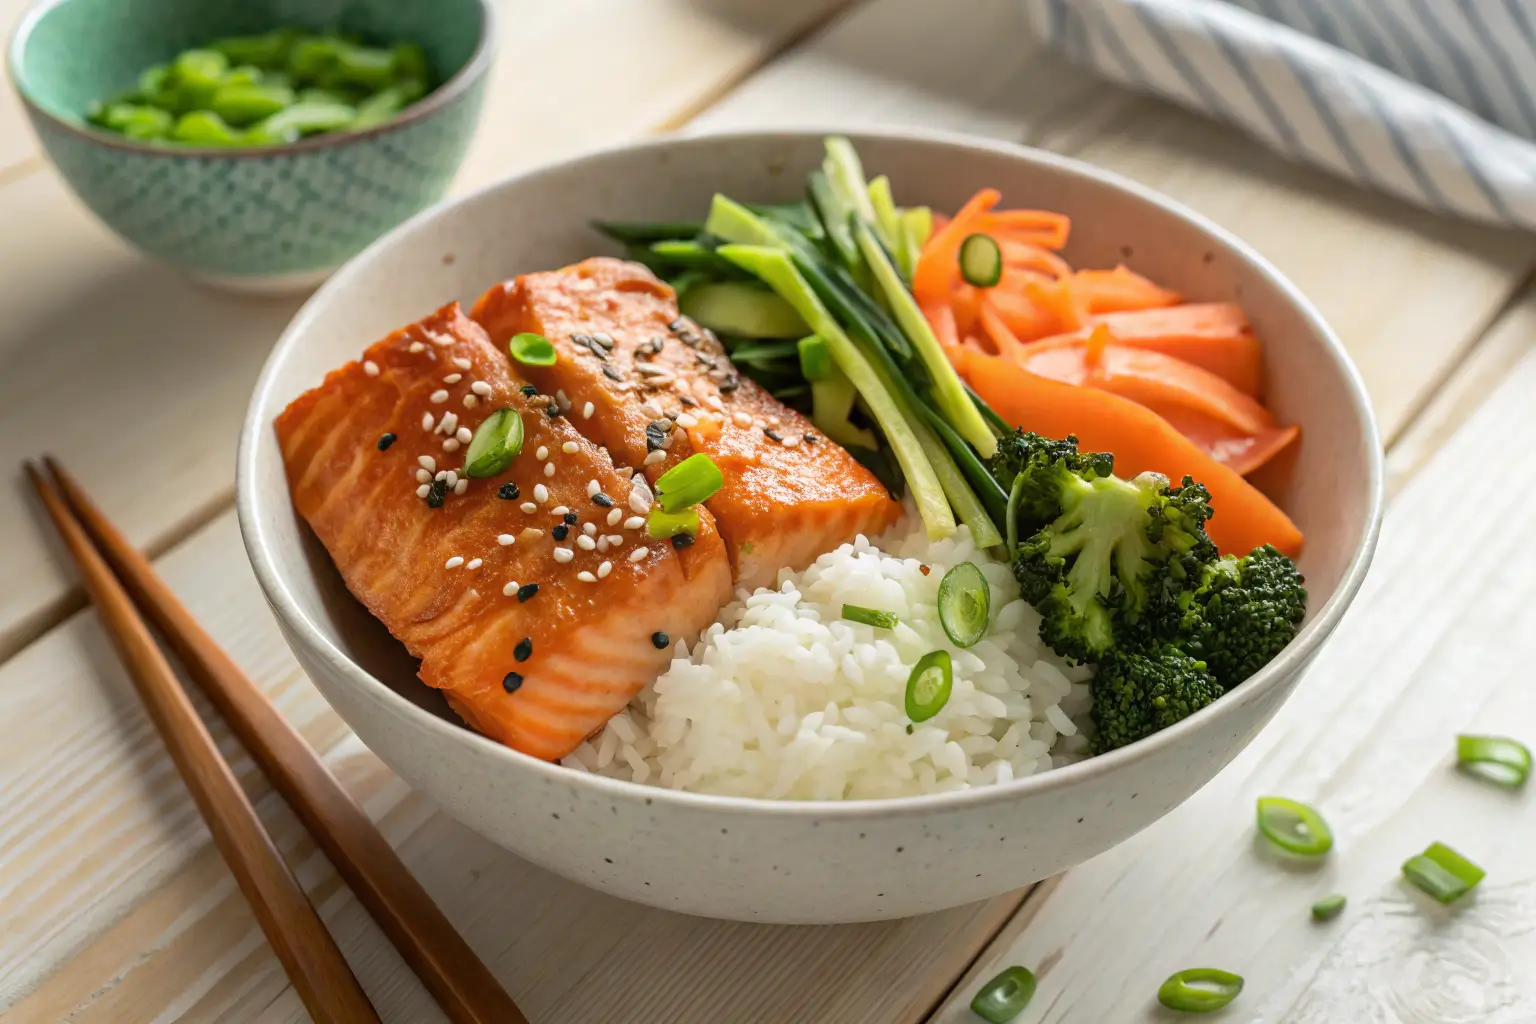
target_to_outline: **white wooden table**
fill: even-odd
[[[1536,738],[1536,705],[1525,668],[1536,660],[1536,550],[1527,537],[1536,489],[1536,301],[1521,288],[1536,263],[1533,239],[1439,221],[1274,159],[1233,133],[1090,79],[1034,49],[1008,0],[560,0],[507,0],[506,41],[483,128],[458,185],[466,189],[524,165],[648,132],[773,124],[918,124],[978,132],[1070,153],[1132,175],[1202,210],[1270,255],[1324,309],[1362,369],[1388,441],[1393,504],[1367,590],[1278,720],[1226,771],[1176,813],[1116,850],[1032,890],[921,919],[858,927],[789,929],[708,922],[630,906],[543,874],[466,831],[406,787],[359,744],[303,677],[272,624],[246,563],[231,509],[234,438],[255,373],[295,302],[239,300],[201,290],[134,254],[85,214],[45,163],[10,96],[0,102],[0,456],[9,485],[0,492],[0,1015],[11,1021],[303,1021],[305,1012],[264,941],[12,466],[47,449],[61,455],[355,793],[534,1022],[964,1022],[975,985],[1012,962],[1033,968],[1041,990],[1022,1020],[1093,1024],[1157,1019],[1155,985],[1173,969],[1211,963],[1246,975],[1248,990],[1221,1019],[1275,1022],[1528,1022],[1536,1019],[1536,812],[1530,799],[1475,785],[1450,769],[1453,733],[1480,729]],[[278,798],[216,722],[216,735],[387,1021],[438,1021],[438,1011]],[[1337,852],[1319,872],[1281,871],[1253,847],[1252,801],[1270,791],[1319,804],[1338,832]],[[1399,862],[1435,838],[1450,842],[1490,871],[1475,899],[1455,913],[1433,913],[1397,880]],[[1319,928],[1306,915],[1314,897],[1336,889],[1352,898],[1344,917]],[[579,61],[590,89],[557,72]],[[22,0],[0,0],[9,23]]]

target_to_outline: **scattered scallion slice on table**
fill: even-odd
[[[1027,1006],[1035,993],[1037,985],[1035,976],[1026,968],[1015,965],[1007,968],[991,979],[977,991],[970,1004],[971,1011],[990,1024],[1007,1024],[1017,1018]]]
[[[655,488],[662,510],[668,513],[675,513],[702,503],[712,496],[723,486],[724,478],[719,468],[707,454],[697,453],[684,460],[657,479]]]
[[[1215,968],[1194,968],[1177,972],[1169,977],[1159,988],[1157,998],[1163,1006],[1176,1011],[1190,1013],[1210,1013],[1228,1005],[1241,993],[1244,983],[1242,976]]]
[[[652,508],[647,517],[647,532],[652,539],[663,540],[682,534],[696,537],[700,528],[700,518],[696,507],[690,507],[671,514],[660,508]]]
[[[1457,737],[1457,765],[1464,771],[1487,781],[1510,788],[1517,788],[1525,783],[1531,771],[1532,757],[1530,750],[1519,742],[1505,737],[1461,735]]]
[[[950,697],[953,681],[952,659],[946,650],[936,650],[920,658],[909,675],[905,696],[905,709],[910,720],[915,723],[928,720],[941,711]]]
[[[1331,920],[1342,912],[1345,907],[1347,901],[1345,896],[1341,894],[1332,894],[1315,902],[1311,908],[1311,915],[1313,919],[1320,922]]]
[[[1002,272],[1002,257],[999,245],[991,236],[983,233],[976,233],[968,236],[962,243],[959,251],[958,260],[962,276],[966,282],[976,287],[989,288],[999,284]]]
[[[1333,840],[1331,831],[1326,822],[1316,810],[1302,803],[1281,797],[1260,797],[1257,803],[1257,827],[1270,842],[1286,852],[1302,856],[1321,856],[1331,849]]]
[[[542,335],[525,332],[513,336],[509,344],[509,352],[513,359],[526,365],[543,366],[551,366],[557,362],[557,354],[552,343]]]
[[[520,415],[512,409],[502,408],[489,415],[475,431],[467,449],[464,472],[468,478],[485,478],[495,476],[507,468],[521,450],[524,438],[523,424]]]
[[[987,628],[990,614],[990,587],[984,575],[976,565],[967,561],[952,567],[942,579],[938,592],[938,609],[941,626],[952,642],[963,648],[971,647],[983,637]]]
[[[898,616],[891,612],[848,604],[843,604],[841,616],[843,619],[885,629],[893,629],[899,622]]]
[[[1485,871],[1449,847],[1437,842],[1431,844],[1423,853],[1410,858],[1402,865],[1402,873],[1415,886],[1441,903],[1451,903],[1473,889],[1485,876]]]

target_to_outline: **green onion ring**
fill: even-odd
[[[1244,981],[1241,976],[1215,968],[1194,968],[1177,972],[1169,977],[1158,989],[1158,1000],[1163,1006],[1176,1011],[1192,1013],[1203,1013],[1215,1011],[1229,1005],[1242,991]]]
[[[1331,831],[1326,822],[1316,810],[1304,804],[1281,797],[1260,797],[1257,802],[1257,825],[1262,834],[1276,846],[1289,853],[1304,856],[1321,856],[1331,849],[1333,840]]]
[[[1509,788],[1518,788],[1524,784],[1531,771],[1532,757],[1530,750],[1518,741],[1505,737],[1462,735],[1457,737],[1457,761],[1461,769],[1486,781]]]

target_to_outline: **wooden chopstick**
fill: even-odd
[[[325,926],[289,870],[130,599],[57,492],[30,461],[25,470],[81,572],[86,587],[160,735],[267,938],[311,1015],[319,1022],[379,1022],[379,1018]]]
[[[77,482],[51,457],[44,460],[75,515],[126,588],[215,705],[409,965],[455,1024],[528,1024],[525,1017],[382,836],[368,816],[265,695],[201,627],[145,559],[91,501]]]

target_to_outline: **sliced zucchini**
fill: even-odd
[[[961,244],[958,260],[962,276],[968,283],[976,287],[989,288],[998,284],[1002,271],[1002,256],[997,242],[989,234],[975,233],[968,236]]]

